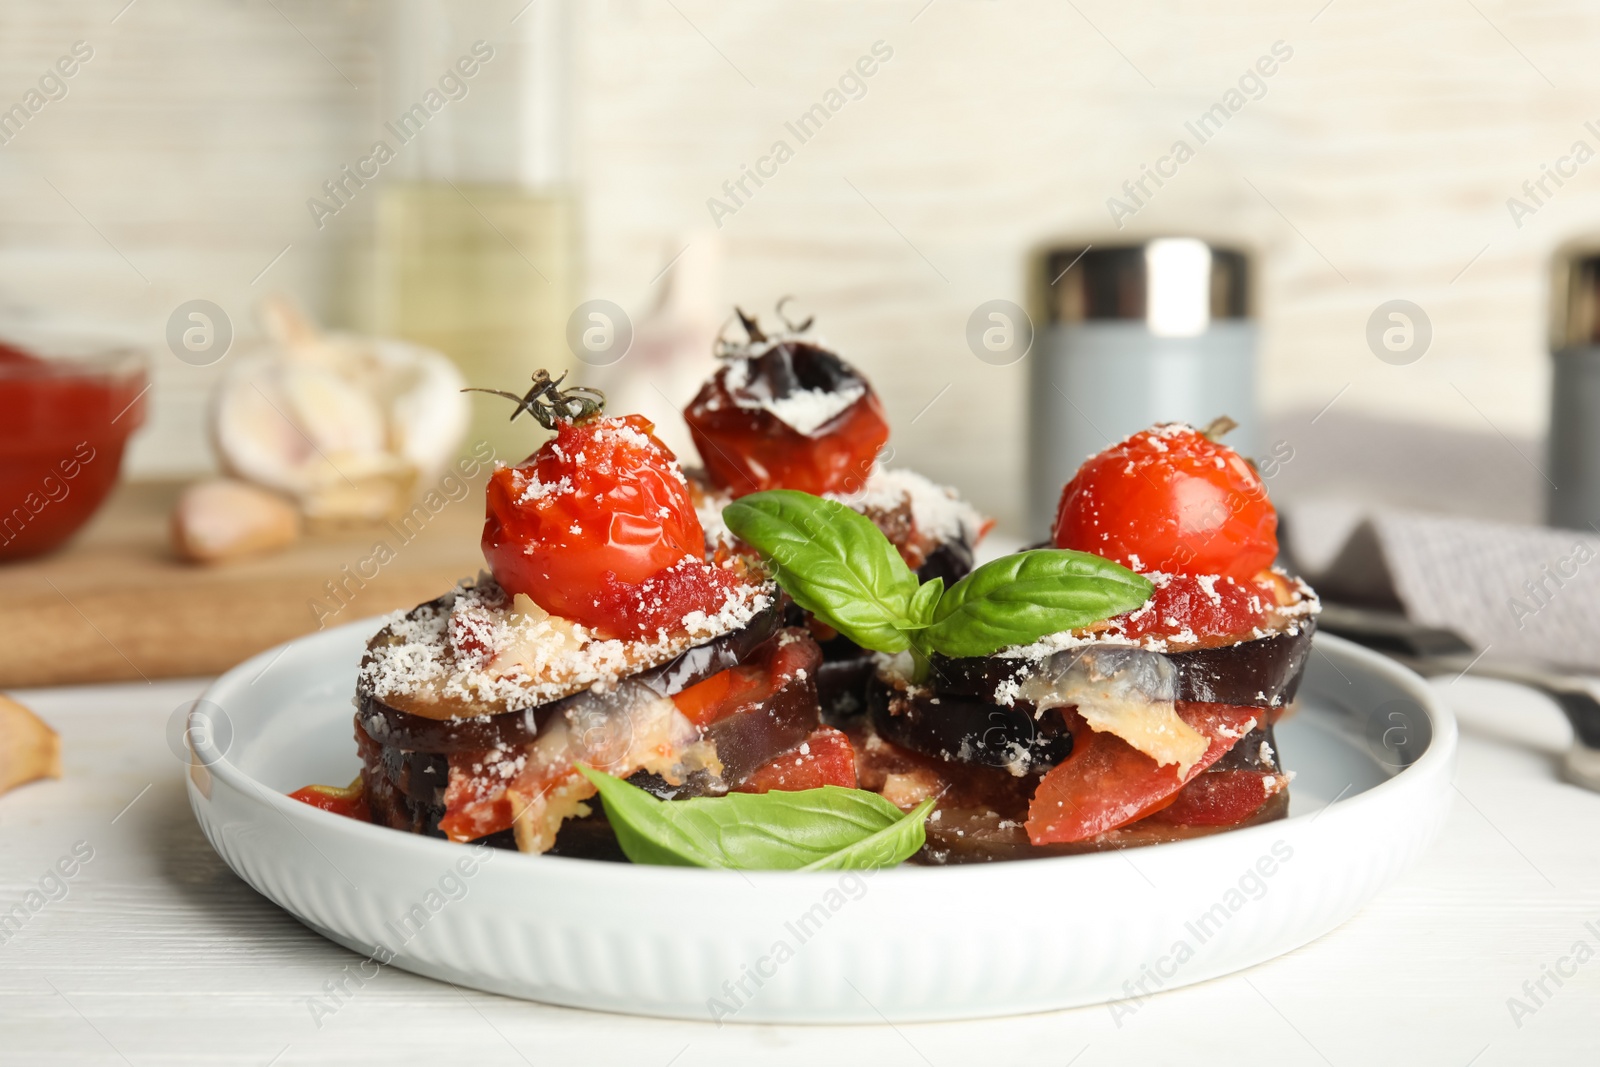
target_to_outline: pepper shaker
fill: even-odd
[[[1600,249],[1590,248],[1559,251],[1553,263],[1551,347],[1553,368],[1548,460],[1547,519],[1550,525],[1588,531],[1600,525]]]
[[[1159,422],[1183,421],[1202,427],[1224,414],[1239,423],[1227,442],[1245,456],[1255,456],[1258,442],[1255,376],[1257,332],[1249,307],[1250,264],[1246,253],[1193,238],[1162,238],[1131,245],[1051,244],[1035,256],[1032,283],[1035,322],[1040,324],[1031,367],[1029,441],[1029,536],[1048,534],[1061,489],[1084,459],[1123,437]]]

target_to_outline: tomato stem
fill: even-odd
[[[461,391],[483,392],[509,399],[517,404],[510,417],[511,421],[526,410],[547,430],[556,430],[561,422],[580,424],[602,414],[606,396],[599,390],[582,386],[575,386],[564,391],[559,388],[566,376],[566,371],[558,378],[552,380],[546,370],[540,369],[533,374],[533,386],[522,396],[507,391],[469,386]]]
[[[1212,442],[1220,444],[1223,437],[1234,429],[1238,427],[1237,421],[1225,414],[1214,419],[1201,431],[1201,435]]]
[[[748,314],[735,305],[734,312],[746,335],[745,342],[737,343],[723,335],[731,323],[725,323],[714,342],[714,354],[719,358],[727,359],[740,358],[750,346],[772,340],[761,327],[757,316]],[[814,323],[816,316],[809,316],[798,324],[791,321],[784,312],[785,305],[794,299],[792,295],[786,295],[776,303],[775,312],[786,328],[779,334],[779,338],[793,338],[808,331]]]

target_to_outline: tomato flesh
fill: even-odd
[[[358,776],[349,786],[344,788],[322,785],[309,785],[289,794],[290,798],[330,813],[369,822],[371,818],[362,779]]]
[[[1217,761],[1265,715],[1260,709],[1230,705],[1178,702],[1177,714],[1210,742],[1203,756],[1181,778],[1175,764],[1160,765],[1116,735],[1091,729],[1078,720],[1072,754],[1042,777],[1030,805],[1026,827],[1031,843],[1038,845],[1081,841],[1135,821],[1168,805],[1183,786]]]
[[[773,641],[755,661],[725,670],[681,691],[672,698],[680,712],[698,727],[704,728],[732,715],[757,709],[799,678],[815,674],[822,661],[822,652],[813,640],[789,639],[785,636]]]
[[[1189,427],[1173,423],[1137,433],[1087,460],[1063,490],[1052,538],[1056,547],[1091,552],[1143,572],[1159,571],[1187,575],[1225,575],[1245,582],[1272,563],[1277,554],[1277,516],[1259,476],[1238,453]]]
[[[1265,623],[1268,614],[1276,602],[1274,594],[1268,587],[1252,581],[1239,581],[1227,576],[1162,575],[1157,577],[1151,599],[1143,606],[1114,620],[1124,635],[1130,638],[1149,636],[1171,637],[1181,635],[1203,641],[1210,638],[1244,639]]]
[[[853,788],[857,786],[854,749],[846,735],[832,727],[820,727],[809,735],[806,741],[756,769],[735,791],[749,793],[763,793],[771,791],[795,791],[831,785]]]
[[[1282,788],[1283,778],[1271,773],[1248,769],[1222,771],[1213,770],[1196,777],[1176,793],[1171,804],[1149,817],[1154,821],[1179,825],[1198,826],[1232,826],[1255,814]]]
[[[520,466],[497,469],[489,479],[482,549],[498,583],[509,593],[524,593],[551,613],[580,622],[607,638],[639,637],[661,629],[676,630],[690,611],[718,612],[736,579],[727,571],[704,562],[704,533],[673,454],[653,436],[650,421],[637,415],[561,424],[556,436]]]
[[[444,800],[445,812],[438,826],[451,841],[466,842],[511,828],[515,814],[507,787],[516,773],[513,754],[502,749],[450,753],[448,757],[448,777]]]
[[[676,706],[696,726],[709,726],[770,688],[766,672],[758,667],[743,666],[726,669],[672,697]]]

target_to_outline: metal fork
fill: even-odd
[[[1490,660],[1453,630],[1424,626],[1392,612],[1325,603],[1317,627],[1385,654],[1425,677],[1466,674],[1515,682],[1544,693],[1560,706],[1574,729],[1575,741],[1563,759],[1564,778],[1571,783],[1600,793],[1600,679],[1537,665]]]

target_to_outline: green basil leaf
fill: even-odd
[[[1030,643],[1049,634],[1085,626],[1137,608],[1150,597],[1153,587],[1149,580],[1113,562],[1088,553],[1042,548],[1010,555],[981,566],[957,583],[940,601],[932,625],[919,635],[925,646],[951,657],[987,656],[1005,647]]]
[[[915,626],[907,628],[924,628],[931,625],[938,604],[944,592],[944,581],[942,577],[935,577],[922,585],[913,596],[907,613]]]
[[[841,503],[791,490],[772,490],[746,495],[725,508],[722,515],[729,529],[776,567],[775,579],[799,605],[862,647],[888,653],[903,651],[910,643],[904,628],[918,625],[910,610],[919,582],[899,553],[871,520]]]
[[[864,869],[896,866],[917,852],[924,845],[926,820],[936,801],[931,796],[890,826],[828,856],[807,865],[804,870],[847,869]]]
[[[580,764],[577,769],[597,788],[622,850],[634,863],[740,869],[839,869],[897,865],[922,846],[926,804],[912,827],[900,825],[911,817],[877,794],[834,786],[800,791],[729,795],[665,802],[619,778]]]

